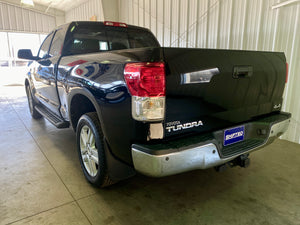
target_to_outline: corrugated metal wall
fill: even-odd
[[[27,32],[48,33],[55,28],[56,24],[55,17],[53,16],[41,13],[28,9],[23,8],[18,6],[3,2],[0,2],[0,31],[10,31]]]
[[[65,13],[65,19],[67,24],[67,22],[76,21],[84,21],[89,20],[91,16],[95,15],[96,16],[98,21],[103,21],[104,19],[103,12],[102,1],[100,0],[89,0],[89,1],[77,7],[70,10]]]
[[[120,21],[149,28],[155,34],[162,46],[234,49],[275,51],[281,51],[285,52],[289,66],[289,80],[284,95],[284,110],[292,112],[293,116],[289,130],[284,136],[284,138],[295,142],[300,143],[300,51],[300,26],[299,22],[300,6],[299,2],[284,6],[277,9],[270,8],[276,4],[284,1],[272,0],[125,0],[119,0]]]

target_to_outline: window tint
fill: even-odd
[[[117,29],[107,29],[107,35],[109,42],[110,50],[117,50],[126,49],[130,48],[128,36],[127,29],[114,27]]]
[[[79,24],[80,25],[75,25],[70,29],[70,33],[68,37],[68,43],[66,44],[65,55],[80,54],[105,51],[110,50],[117,50],[134,48],[151,47],[160,47],[156,39],[150,31],[134,28],[112,27],[96,24],[88,24],[83,25]]]
[[[50,50],[50,57],[58,55],[60,55],[62,50],[65,34],[65,31],[62,29],[58,29],[60,30],[57,30],[53,39]]]
[[[53,32],[51,33],[50,33],[44,41],[39,51],[39,55],[38,53],[39,58],[47,58],[49,57],[48,52],[51,41],[53,36]]]
[[[130,30],[128,33],[128,38],[130,43],[130,47],[133,48],[151,47],[157,46],[158,45],[152,33],[141,30]]]
[[[79,54],[96,52],[103,51],[107,51],[108,49],[108,45],[106,39],[105,31],[97,26],[93,26],[89,27],[85,26],[76,26],[72,27],[70,32],[71,34],[69,38],[68,39],[66,50],[66,55]]]
[[[106,29],[107,31],[107,37],[110,48],[110,50],[117,50],[133,48],[154,47],[159,47],[159,46],[156,40],[152,33],[144,30],[134,29],[129,28],[127,29],[117,27],[111,28],[110,27]]]

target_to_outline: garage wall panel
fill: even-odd
[[[232,49],[243,49],[244,32],[245,28],[246,15],[247,15],[246,11],[247,1],[245,0],[241,0],[239,1],[235,1],[231,2],[232,4],[232,11],[231,18],[232,16],[231,22],[230,37],[229,48]]]
[[[151,6],[150,10],[151,14],[150,15],[150,21],[151,19],[150,23],[151,25],[150,29],[156,34],[154,35],[158,35],[157,32],[158,15],[157,12],[158,11],[157,6],[157,0],[150,0],[150,8]]]
[[[3,30],[7,28],[5,27],[9,27],[9,21],[6,19],[4,19],[8,17],[7,5],[5,4],[1,4],[0,2],[0,13],[1,11],[0,20],[0,26],[1,30]]]
[[[144,0],[144,7],[145,11],[144,9],[145,16],[144,20],[145,22],[144,27],[148,28],[149,29],[150,29],[151,23],[151,9],[150,2],[151,4],[150,0]],[[129,19],[131,18],[130,15],[132,14],[131,11],[130,7],[127,9],[129,9],[128,16],[129,14]],[[136,24],[137,21],[128,20],[133,24]],[[132,4],[132,3],[136,3],[136,1],[127,1]],[[155,30],[152,31],[155,32]]]
[[[38,24],[37,18],[38,20],[37,14],[33,14],[29,13],[29,20],[30,28],[33,32],[37,32],[37,22]]]
[[[156,16],[157,14],[157,18],[156,22],[157,20],[156,26],[157,24],[157,29],[156,31],[157,37],[160,43],[163,42],[164,36],[163,38],[164,34],[164,22],[163,24],[164,18],[164,1],[157,1],[157,9]]]
[[[181,19],[182,20],[178,21],[178,46],[181,47],[186,47],[187,41],[187,34],[189,29],[188,28],[188,12],[189,2],[186,0],[179,0],[178,5],[178,14]],[[176,15],[175,13],[174,15]]]
[[[137,1],[138,15],[138,21],[137,21],[139,26],[144,26],[144,15],[145,15],[143,11],[144,9],[144,0],[139,0]]]
[[[300,143],[300,73],[300,52],[299,48],[300,42],[300,26],[299,21],[300,5],[300,1],[272,10],[272,6],[288,0],[158,0],[119,0],[119,4],[120,20],[130,24],[143,26],[149,28],[157,37],[162,46],[175,47],[188,47],[211,48],[252,50],[275,51],[284,51],[289,63],[289,81],[285,88],[283,110],[290,111],[293,115],[290,128],[283,138]]]
[[[232,13],[233,8],[232,5],[232,0],[228,0],[228,1],[226,4],[224,1],[220,1],[219,17],[218,29],[218,33],[219,37],[217,41],[217,48],[226,49],[228,49],[230,44],[230,40]]]
[[[10,26],[9,19],[6,18],[9,18],[8,10],[8,6],[9,5],[0,3],[0,7],[2,12],[2,18],[1,16],[2,22],[2,30],[9,30],[10,28]]]
[[[103,21],[104,19],[102,1],[100,0],[89,0],[83,4],[66,12],[65,15],[66,23],[73,21],[88,21],[91,17],[95,15],[96,16],[98,21]]]
[[[138,18],[134,18],[134,10],[130,10],[130,13],[128,13],[128,19],[132,24],[134,20],[134,19],[138,20],[136,19]],[[126,1],[123,2],[126,4],[128,4],[128,9],[133,9],[133,2],[129,1],[131,2],[126,3]]]
[[[171,44],[171,20],[172,22],[171,15],[171,10],[172,0],[167,0],[163,1],[163,20],[160,22],[163,23],[163,39],[160,43],[164,46],[170,46]]]
[[[218,30],[220,5],[220,1],[218,0],[210,0],[208,5],[209,9],[207,10],[209,10],[207,15],[209,16],[208,20],[208,24],[207,29],[208,27],[207,34],[207,45],[205,45],[209,48],[216,48],[217,46],[218,34]]]
[[[269,10],[270,4],[275,4],[275,1],[271,2],[267,1],[262,1],[262,10],[261,23],[260,32],[259,36],[258,49],[272,50],[274,45],[274,40],[276,32],[277,23],[278,11]]]
[[[36,30],[42,30],[43,32],[43,23],[42,18],[40,14],[36,14],[35,17]]]
[[[135,3],[133,6],[134,7],[133,10],[133,14],[134,20],[137,20],[138,22],[139,18],[139,13],[138,9],[139,11],[138,4],[138,0],[136,5]]]
[[[198,22],[197,27],[197,40],[195,46],[196,47],[200,47],[204,48],[206,46],[206,42],[208,33],[208,17],[209,19],[208,10],[208,5],[209,1],[208,0],[204,0],[202,1],[198,1],[199,5],[198,6],[198,14],[197,18],[196,18]]]
[[[179,46],[179,42],[180,36],[179,31],[180,33],[180,20],[178,20],[180,13],[180,8],[179,3],[180,5],[180,0],[172,0],[171,11],[172,9],[171,18],[171,41],[171,46]]]
[[[45,14],[18,6],[14,5],[4,2],[0,2],[0,31],[35,32],[43,33],[47,33],[54,29],[56,25],[55,17],[47,14]]]
[[[15,7],[10,5],[8,5],[8,18],[10,26],[10,27],[14,27],[17,31],[17,23],[16,18]]]
[[[22,8],[15,8],[16,14],[17,29],[20,30],[24,29],[24,25],[23,21],[24,23],[23,16],[23,12]]]
[[[196,0],[190,0],[189,2],[188,19],[187,28],[188,26],[187,35],[187,46],[185,47],[194,47],[196,42],[197,31],[196,26],[197,28],[197,15],[198,11],[197,9],[198,5],[198,1]]]
[[[24,28],[24,30],[30,30],[31,24],[30,22],[29,11],[25,10],[22,10],[22,16],[24,23],[23,22]]]

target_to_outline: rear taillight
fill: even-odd
[[[165,74],[164,63],[130,63],[126,64],[124,71],[124,75],[130,92],[133,96],[146,97],[158,97],[165,96]]]
[[[289,82],[288,81],[288,63],[286,63],[286,79],[285,83]]]
[[[141,121],[160,121],[164,119],[165,107],[165,70],[164,63],[160,62],[150,63],[127,63],[124,70],[124,77],[129,91],[132,96],[132,115],[134,119]]]

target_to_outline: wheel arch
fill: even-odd
[[[77,124],[79,119],[82,115],[86,113],[96,111],[100,122],[102,125],[102,118],[100,108],[95,98],[89,90],[84,88],[76,88],[71,91],[69,95],[68,100],[69,118],[74,131],[76,131]]]
[[[71,91],[68,97],[69,117],[73,128],[76,133],[77,123],[81,116],[76,116],[79,117],[78,120],[74,119],[72,121],[72,101],[80,96],[84,98],[90,102],[93,106],[97,113],[104,137],[105,153],[109,176],[113,181],[119,181],[134,176],[135,172],[134,168],[125,163],[115,156],[113,149],[110,148],[108,137],[107,138],[105,127],[105,123],[104,123],[99,103],[88,89],[84,88],[76,88]],[[85,112],[81,112],[81,115],[84,113]]]

